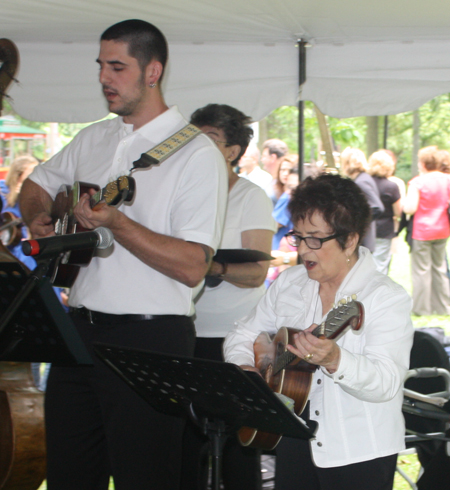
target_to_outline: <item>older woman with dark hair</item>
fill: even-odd
[[[229,192],[226,216],[220,249],[254,249],[270,254],[272,239],[276,226],[272,216],[272,202],[263,189],[246,179],[239,177],[235,171],[236,165],[248,146],[253,133],[250,118],[238,110],[227,105],[210,104],[192,113],[191,123],[197,126],[215,142],[224,156],[228,171]],[[270,261],[222,264],[213,260],[206,278],[206,284],[195,302],[196,313],[195,320],[196,334],[195,358],[223,361],[222,346],[224,337],[234,327],[234,322],[249,312],[256,304],[265,292],[264,282]],[[235,439],[230,439],[224,449],[223,458],[223,480],[225,489],[236,490],[257,490],[261,488],[261,477],[260,456],[257,451],[241,447]],[[188,426],[184,443],[183,467],[181,487],[185,490],[207,488],[208,455],[204,438],[193,431],[193,427]]]
[[[315,439],[305,441],[283,437],[277,448],[276,489],[284,490],[392,490],[397,454],[404,446],[404,422],[402,414],[403,386],[404,377],[409,365],[409,356],[413,338],[413,328],[410,317],[411,300],[402,287],[377,271],[371,253],[359,244],[370,220],[370,210],[363,193],[353,181],[336,175],[321,175],[315,179],[307,178],[294,192],[290,206],[294,227],[287,237],[297,247],[303,264],[289,268],[278,277],[250,315],[237,322],[237,326],[226,338],[224,348],[226,360],[256,372],[253,345],[260,332],[276,333],[282,326],[298,329],[287,349],[301,359],[315,366],[308,403],[301,417],[319,423]],[[365,310],[364,324],[358,332],[350,330],[337,340],[317,337],[311,333],[336,304],[351,297],[362,303]]]

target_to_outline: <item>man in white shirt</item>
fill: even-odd
[[[256,145],[250,144],[244,154],[239,161],[240,176],[245,178],[262,188],[267,192],[272,180],[272,176],[260,167],[259,163],[260,159],[260,152]]]
[[[283,157],[287,155],[289,151],[287,145],[282,141],[278,139],[270,139],[265,141],[263,145],[263,149],[261,157],[261,161],[264,170],[271,174],[273,179],[276,179],[279,166],[283,158]]]
[[[87,194],[81,196],[74,210],[77,222],[87,230],[103,226],[114,232],[115,244],[102,255],[94,257],[90,265],[81,270],[70,294],[71,316],[94,361],[94,367],[52,368],[48,381],[46,405],[46,420],[48,463],[48,489],[80,490],[106,490],[112,475],[116,489],[178,489],[181,440],[183,425],[180,419],[156,412],[93,354],[93,342],[101,342],[170,354],[192,355],[195,337],[192,315],[196,286],[201,283],[220,240],[227,200],[227,177],[223,157],[215,145],[205,135],[200,135],[159,165],[135,172],[136,194],[133,202],[116,208],[103,202],[92,209]],[[110,111],[121,117],[99,122],[85,129],[57,155],[36,170],[23,186],[20,204],[24,218],[34,237],[43,237],[53,233],[50,210],[60,185],[77,181],[92,182],[103,187],[118,175],[127,174],[138,158],[188,124],[175,107],[168,108],[161,92],[160,84],[167,58],[167,44],[163,34],[154,26],[141,20],[128,20],[114,25],[102,33],[98,61],[100,69],[99,79]]]
[[[264,142],[261,158],[261,162],[264,170],[270,174],[272,178],[271,183],[269,184],[267,193],[272,200],[274,206],[275,206],[280,196],[279,192],[277,192],[276,187],[280,165],[284,158],[289,152],[288,146],[282,141],[278,139],[269,139]]]

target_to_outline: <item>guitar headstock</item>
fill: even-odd
[[[135,186],[135,181],[133,177],[127,176],[122,176],[117,179],[113,181],[106,185],[104,189],[102,189],[100,199],[95,199],[97,204],[100,200],[104,200],[107,204],[112,206],[116,206],[124,202],[128,202],[132,200],[134,196]],[[97,197],[94,194],[93,198]]]
[[[313,331],[314,335],[331,339],[338,339],[350,328],[357,331],[362,327],[364,319],[364,309],[363,304],[351,298],[347,300],[341,300],[338,305],[329,312],[325,321]]]

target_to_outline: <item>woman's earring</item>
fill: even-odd
[[[149,87],[152,88],[156,87],[156,83],[153,83],[149,84]]]

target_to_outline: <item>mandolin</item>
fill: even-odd
[[[56,235],[63,235],[89,231],[77,223],[73,211],[82,194],[88,193],[92,190],[97,191],[90,198],[91,209],[102,201],[111,206],[118,206],[125,202],[129,202],[133,200],[135,189],[135,180],[128,176],[122,176],[109,183],[102,189],[96,185],[83,182],[76,182],[73,186],[65,185],[61,186],[52,207],[51,215]],[[55,259],[49,268],[49,276],[53,285],[69,289],[74,283],[80,268],[89,265],[95,250],[95,246],[88,249],[66,252]]]
[[[273,392],[281,394],[294,400],[294,411],[298,416],[302,413],[308,400],[313,374],[318,366],[305,361],[289,351],[286,346],[294,344],[293,337],[300,330],[282,326],[272,338],[267,332],[261,333],[254,342],[255,365]],[[348,301],[344,300],[338,306],[330,311],[324,322],[315,328],[312,334],[319,338],[337,340],[347,332],[350,328],[356,331],[360,329],[363,323],[364,315],[363,305],[359,302],[352,300]],[[274,449],[283,435],[264,432],[248,427],[242,427],[238,432],[238,438],[241,445],[267,450]]]

